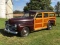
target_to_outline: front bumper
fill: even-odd
[[[5,28],[4,31],[5,31],[12,34],[18,34],[18,32],[14,31],[10,31],[10,30]]]
[[[15,30],[14,26],[12,26],[8,24],[6,24],[6,26],[4,30],[5,32],[13,34],[17,34],[19,33]]]

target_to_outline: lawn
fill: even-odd
[[[3,28],[4,30],[4,24],[6,19],[0,19],[0,45],[60,45],[60,19],[59,21],[60,17],[57,17],[56,22],[56,26],[54,26],[53,25],[52,30],[44,30],[36,32],[30,33],[30,35],[26,37],[20,37],[16,35],[10,34],[9,34],[5,32],[4,32]]]

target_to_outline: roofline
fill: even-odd
[[[49,10],[31,10],[28,12],[53,12],[55,11]]]

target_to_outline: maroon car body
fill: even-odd
[[[34,21],[33,18],[29,17],[24,17],[20,18],[15,18],[9,19],[9,24],[11,25],[15,25],[16,24],[17,26],[17,30],[18,32],[22,30],[24,26],[25,27],[29,27],[31,31],[32,29],[33,31],[34,23],[33,25]]]
[[[21,17],[20,18],[16,18],[8,19],[10,20],[6,21],[5,26],[6,26],[5,30],[6,32],[16,34],[20,32],[24,27],[28,27],[30,31],[34,30],[33,26],[34,28],[34,21],[32,17]]]

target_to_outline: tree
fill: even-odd
[[[22,11],[16,10],[12,13],[17,14],[24,13]]]
[[[42,0],[44,1],[40,0],[30,0],[30,2],[26,4],[26,6],[24,8],[24,12],[28,12],[30,10],[53,10],[53,7],[49,4],[51,4],[51,0]]]
[[[55,5],[55,10],[58,15],[59,18],[60,8],[60,2],[56,2],[58,3]]]

